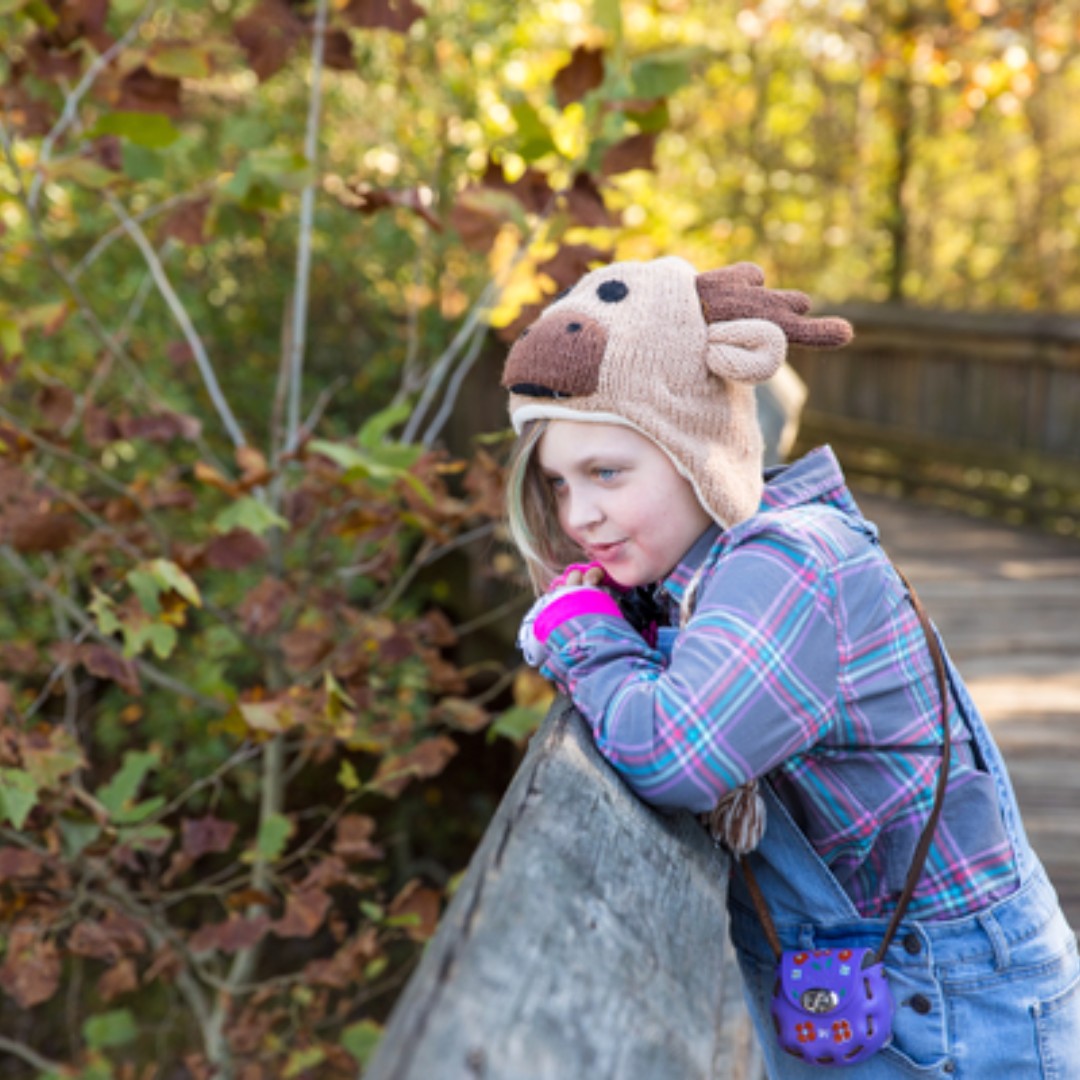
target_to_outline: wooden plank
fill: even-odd
[[[587,730],[573,709],[560,700],[537,735],[419,966],[392,1014],[380,1048],[365,1072],[365,1080],[548,1080],[597,1076],[691,1080],[739,1076],[755,1080],[744,1018],[740,1021],[728,953],[725,903],[727,862],[692,816],[656,814],[633,796],[598,755]]]

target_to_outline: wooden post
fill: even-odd
[[[729,961],[725,904],[727,862],[692,816],[656,814],[631,794],[597,752],[582,720],[565,699],[558,699],[535,738],[415,974],[399,1000],[364,1080],[565,1080],[590,1077],[689,1080],[750,1075],[754,1067],[732,1057],[752,1055],[735,973]]]

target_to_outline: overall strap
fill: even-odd
[[[913,607],[918,618],[933,662],[939,695],[940,714],[943,733],[942,761],[938,773],[934,805],[920,836],[902,892],[874,959],[875,964],[882,961],[902,921],[924,868],[942,810],[949,777],[951,754],[951,734],[948,715],[948,687],[945,662],[938,639],[927,614],[914,588],[900,570],[894,567],[907,590]],[[771,949],[779,961],[783,951],[781,943],[764,897],[747,858],[743,856],[740,862],[747,888]]]

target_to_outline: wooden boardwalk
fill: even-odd
[[[878,524],[883,546],[916,586],[1000,746],[1009,767],[1031,841],[1047,867],[1072,926],[1080,930],[1080,541],[980,520],[932,507],[857,491],[856,496],[866,516]]]

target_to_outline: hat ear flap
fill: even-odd
[[[722,378],[742,383],[760,383],[766,381],[779,370],[786,356],[787,340],[783,331],[772,322],[758,319],[744,319],[713,323],[708,326],[706,364],[711,373]]]

